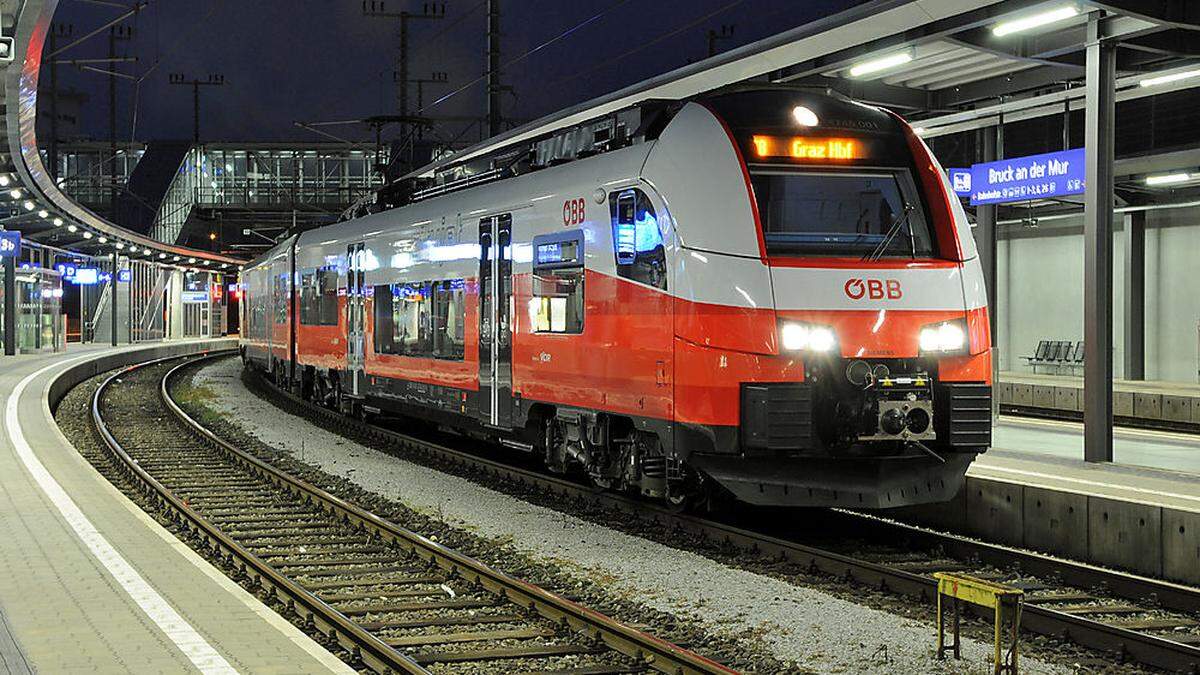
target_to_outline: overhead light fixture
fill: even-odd
[[[1079,14],[1079,9],[1072,4],[1016,19],[999,23],[993,27],[992,32],[997,38],[1012,34],[1026,31],[1045,26],[1072,18]]]
[[[166,253],[160,252],[158,256],[161,259],[165,259],[166,257]]]
[[[125,247],[124,243],[120,242],[116,242],[115,247],[119,250],[123,250]]]
[[[151,254],[153,252],[147,247],[146,246],[143,250],[143,253],[147,255]]]
[[[12,199],[20,199],[22,195],[21,189],[15,188],[8,193]]]
[[[46,218],[50,215],[49,214],[48,210],[44,209],[42,209],[38,211],[38,216],[42,218]]]
[[[76,225],[72,224],[68,226],[68,231],[72,233],[76,233],[78,229]]]
[[[181,260],[180,256],[173,256],[172,260],[173,262],[177,262]]]
[[[0,174],[0,187],[6,187],[12,182],[9,176],[5,174]]]
[[[224,269],[228,267],[228,264],[226,263],[222,263],[220,267],[222,268],[220,269]]]
[[[102,236],[98,238],[98,242],[102,244],[106,244],[108,241],[107,237]]]
[[[34,202],[30,200],[26,200],[24,203],[24,207],[27,211],[31,211],[37,206]]]
[[[53,225],[60,227],[63,225],[63,219],[61,218],[56,217],[53,221]]]
[[[93,238],[93,234],[91,232],[87,232],[85,231],[82,236],[86,239],[91,239]]]
[[[1194,69],[1179,72],[1150,77],[1139,81],[1139,85],[1143,87],[1155,86],[1192,78],[1200,76],[1200,69]]]
[[[851,67],[849,72],[850,76],[855,77],[871,74],[895,68],[913,61],[913,55],[911,50],[906,50],[856,64]]]
[[[190,264],[194,264],[196,261],[197,260],[193,257],[191,257],[187,260]]]
[[[804,126],[816,126],[820,123],[817,116],[812,110],[805,106],[795,106],[792,111],[792,115],[797,124]],[[211,238],[215,239],[215,235]]]
[[[1144,182],[1148,186],[1158,186],[1176,184],[1186,182],[1193,178],[1189,173],[1179,173],[1152,175],[1146,177]]]

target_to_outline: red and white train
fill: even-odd
[[[990,444],[991,349],[983,277],[966,217],[937,162],[909,125],[892,113],[819,91],[764,87],[726,90],[684,101],[651,101],[592,121],[436,167],[435,175],[404,181],[381,193],[374,212],[285,239],[243,271],[243,358],[308,397],[349,411],[398,413],[539,454],[553,471],[581,470],[599,485],[683,502],[720,492],[754,504],[878,508],[948,500],[959,489],[968,464]]]

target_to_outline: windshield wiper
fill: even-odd
[[[883,239],[870,253],[863,256],[860,260],[872,262],[877,261],[884,253],[899,232],[901,227],[907,225],[909,217],[914,210],[914,208],[911,204],[905,203],[903,214],[893,222]],[[915,236],[911,227],[908,227],[911,248],[913,257],[915,260]]]

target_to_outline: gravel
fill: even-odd
[[[932,652],[935,634],[930,609],[926,622],[859,605],[827,593],[722,564],[708,558],[614,530],[514,498],[475,483],[367,448],[284,412],[247,390],[241,380],[241,363],[235,359],[223,359],[203,368],[193,379],[204,404],[259,441],[311,465],[450,525],[507,545],[604,587],[608,592],[700,625],[704,631],[759,644],[776,657],[818,672],[890,673],[903,672],[939,673],[986,672],[991,646],[967,638],[962,661],[938,661]],[[1068,668],[1024,658],[1021,669],[1031,673],[1072,672]]]

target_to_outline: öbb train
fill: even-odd
[[[889,507],[947,500],[955,494],[972,459],[990,445],[992,357],[983,278],[966,215],[926,145],[898,115],[821,91],[764,87],[720,91],[682,101],[654,100],[519,142],[492,144],[395,182],[337,224],[290,236],[243,270],[243,360],[312,400],[353,412],[396,413],[537,454],[552,471],[580,471],[601,487],[634,491],[680,504],[717,494],[760,505]]]

